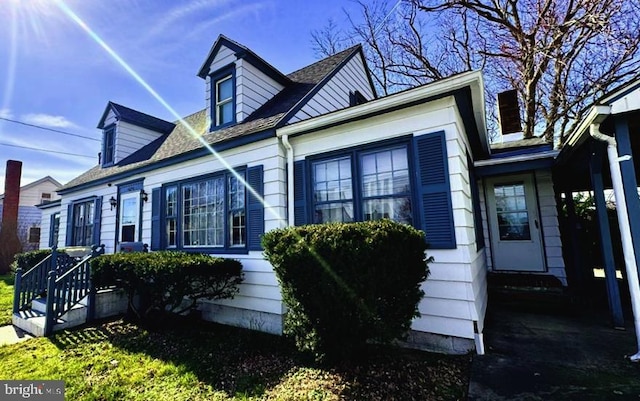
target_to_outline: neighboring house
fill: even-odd
[[[42,213],[37,205],[53,202],[61,197],[56,192],[62,185],[56,180],[49,176],[47,176],[28,184],[20,187],[20,193],[18,215],[18,236],[22,244],[25,251],[38,249],[40,238]],[[0,197],[0,225],[2,218],[2,211],[4,199],[4,193]]]
[[[150,244],[151,250],[172,249],[221,255],[241,260],[246,278],[234,300],[205,302],[201,307],[205,319],[281,334],[285,308],[273,269],[263,256],[259,239],[265,231],[290,225],[389,218],[424,229],[434,262],[430,264],[431,274],[423,286],[426,295],[418,307],[423,316],[414,320],[409,341],[414,346],[451,352],[483,351],[482,335],[487,301],[487,270],[552,274],[564,282],[565,276],[551,174],[555,151],[545,144],[498,148],[487,145],[483,81],[480,72],[469,72],[377,99],[360,46],[350,48],[285,76],[246,47],[220,35],[198,73],[206,88],[206,108],[178,121],[167,122],[109,101],[97,127],[104,131],[101,163],[60,188],[60,203],[43,207],[42,230],[41,247],[105,244],[107,253],[116,252],[122,243],[139,242]]]

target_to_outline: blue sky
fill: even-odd
[[[8,159],[22,160],[22,186],[50,174],[63,184],[96,164],[100,145],[101,132],[95,128],[109,100],[170,121],[174,120],[171,114],[155,99],[78,24],[83,23],[93,31],[183,117],[205,107],[205,84],[196,74],[220,32],[248,47],[285,74],[316,61],[310,39],[310,30],[322,28],[330,17],[339,24],[345,23],[343,8],[357,13],[357,4],[347,0],[301,1],[291,0],[115,0],[103,1],[69,0],[0,0],[0,117],[71,133],[90,138],[86,139],[34,128],[0,119],[0,194],[4,191],[5,166]],[[27,150],[19,147],[33,147],[62,153]],[[64,10],[65,6],[80,19],[75,21]]]

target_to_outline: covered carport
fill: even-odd
[[[572,194],[581,191],[593,191],[596,215],[599,231],[599,241],[605,275],[608,304],[614,327],[624,327],[623,308],[618,284],[611,231],[606,206],[606,191],[612,190],[615,202],[623,254],[625,277],[628,283],[637,340],[640,332],[640,290],[638,282],[638,267],[640,263],[640,200],[638,194],[638,178],[640,174],[640,161],[635,160],[640,157],[640,81],[634,81],[612,92],[595,103],[575,130],[566,141],[556,161],[554,176],[558,204],[564,203],[567,213],[567,237],[564,244],[569,286],[580,287],[585,277],[576,231],[576,215]],[[630,358],[640,360],[640,352]],[[637,345],[640,351],[640,338]]]

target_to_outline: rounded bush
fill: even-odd
[[[284,333],[293,336],[299,349],[311,351],[318,360],[350,357],[368,342],[373,341],[385,343],[404,336],[409,330],[412,318],[419,316],[417,306],[424,294],[420,287],[428,275],[428,259],[425,254],[426,246],[423,233],[410,226],[386,220],[356,223],[311,225],[274,230],[265,234],[263,240],[266,258],[273,265],[282,289],[283,299],[289,309],[285,319]]]

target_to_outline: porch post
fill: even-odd
[[[564,191],[565,197],[565,201],[567,212],[568,234],[569,235],[571,251],[571,257],[573,265],[574,276],[575,282],[570,284],[581,293],[584,289],[583,271],[584,269],[582,257],[580,250],[581,249],[578,237],[577,229],[578,227],[575,209],[575,205],[573,199],[572,190],[565,188]]]
[[[620,297],[619,288],[616,276],[616,269],[610,233],[610,227],[607,213],[602,174],[603,148],[600,143],[593,143],[591,148],[593,153],[590,159],[590,171],[591,179],[594,191],[594,195],[602,255],[602,259],[605,271],[605,277],[609,308],[611,315],[614,328],[624,328],[624,320]]]
[[[627,203],[627,208],[634,249],[640,250],[640,200],[638,195],[637,186],[638,188],[635,172],[628,122],[626,118],[621,116],[616,116],[615,121],[615,137],[618,147],[618,157],[630,156],[625,160],[621,160],[619,164],[621,169],[624,191]],[[635,255],[638,268],[640,275],[640,252],[636,252]]]

